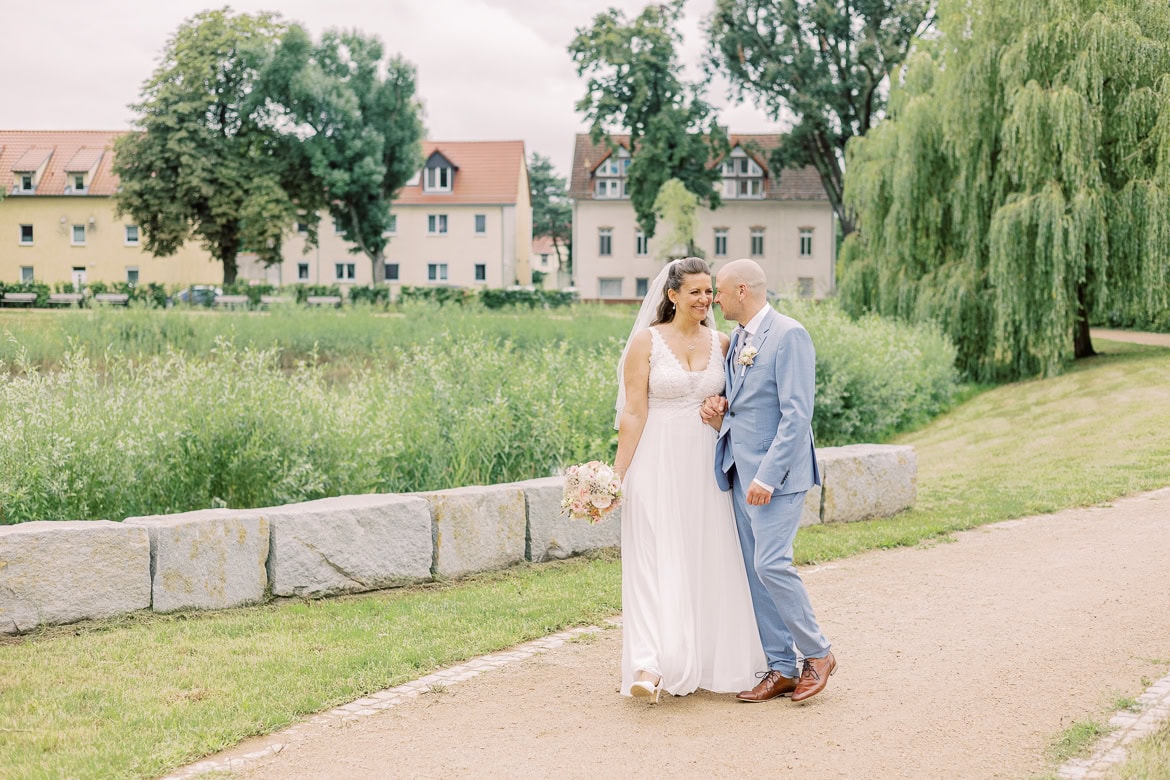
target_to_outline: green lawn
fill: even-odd
[[[620,610],[620,563],[604,555],[486,575],[461,582],[313,602],[295,601],[216,613],[132,616],[121,620],[49,629],[18,639],[0,640],[0,777],[151,777],[247,738],[278,729],[303,716],[424,674],[429,670],[575,625],[594,623]],[[1100,342],[1104,355],[1085,362],[1064,377],[1000,387],[977,395],[924,428],[895,440],[917,447],[920,495],[917,508],[891,520],[802,530],[797,553],[803,561],[822,561],[872,548],[910,544],[983,523],[1110,500],[1124,494],[1170,485],[1170,350]],[[1164,751],[1156,766],[1167,767]]]

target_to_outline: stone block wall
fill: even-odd
[[[317,597],[384,588],[508,567],[524,560],[541,563],[620,544],[620,510],[600,524],[568,519],[561,511],[562,478],[552,477],[508,484],[399,495],[346,496],[277,507],[248,510],[214,509],[164,516],[130,518],[121,523],[102,521],[48,521],[0,527],[0,633],[21,633],[43,625],[114,616],[146,608],[161,612],[188,609],[216,609],[262,602],[274,596]],[[853,521],[892,515],[912,505],[916,497],[916,456],[911,446],[857,445],[819,450],[823,485],[807,493],[801,525]]]

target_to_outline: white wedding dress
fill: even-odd
[[[713,476],[716,430],[700,420],[699,409],[704,398],[724,391],[723,361],[717,333],[711,328],[710,357],[705,370],[687,371],[656,328],[652,328],[648,417],[625,478],[623,490],[621,555],[622,559],[623,641],[621,693],[627,696],[639,670],[660,674],[664,691],[681,696],[700,688],[717,692],[736,692],[754,687],[757,673],[768,667],[758,633],[736,530],[730,493],[720,491]]]

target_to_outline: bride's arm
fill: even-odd
[[[705,400],[700,412],[702,420],[717,431],[721,429],[726,407],[726,400],[722,395],[709,397]],[[729,349],[730,338],[725,334],[718,333],[722,358],[725,359]]]
[[[631,341],[624,368],[625,403],[619,422],[618,446],[613,469],[622,481],[632,460],[646,421],[648,410],[648,390],[651,337],[649,330],[643,330],[636,334]]]

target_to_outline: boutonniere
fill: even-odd
[[[758,353],[758,349],[750,345],[744,347],[740,352],[737,362],[741,365],[747,367],[754,365],[754,359]]]

